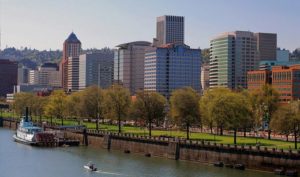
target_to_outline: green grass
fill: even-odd
[[[237,137],[237,145],[248,145],[255,146],[257,142],[263,147],[282,149],[287,149],[294,148],[294,144],[293,142],[289,142],[278,140],[269,140],[260,138],[242,137]],[[191,133],[190,135],[190,139],[195,140],[201,140],[219,143],[226,144],[233,144],[233,136],[228,136],[224,135],[222,136],[205,133]],[[181,137],[185,138],[187,134],[183,131],[177,131],[171,130],[173,131],[163,130],[153,130],[152,133],[153,136],[162,136],[162,135],[166,136]],[[122,126],[122,133],[130,133],[140,135],[148,135],[148,130],[142,127],[124,126]],[[113,132],[118,132],[118,126],[116,125],[100,124],[99,128],[101,130]],[[83,125],[90,129],[95,129],[96,127],[95,123],[88,122],[84,122]],[[66,120],[68,119],[64,120],[64,125],[78,125],[78,122],[73,120]],[[61,124],[61,120],[59,119],[53,119],[52,122],[54,123]],[[46,121],[50,122],[50,119],[46,119],[44,117],[42,121]],[[39,120],[38,117],[32,117],[36,120]],[[11,117],[11,115],[9,116],[7,113],[7,117]],[[2,115],[5,116],[5,114]]]

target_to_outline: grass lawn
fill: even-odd
[[[293,142],[289,142],[278,140],[270,140],[259,138],[241,137],[237,137],[237,144],[240,145],[250,145],[255,146],[257,142],[263,147],[282,149],[287,149],[294,148],[294,144]],[[229,144],[233,144],[233,136],[228,136],[224,135],[222,136],[205,133],[191,133],[190,135],[190,139],[195,140],[201,140],[214,142],[218,143]],[[168,136],[182,137],[186,137],[186,133],[183,131],[179,131],[157,130],[153,130],[152,133],[153,136],[159,136],[163,135]],[[142,127],[122,126],[122,132],[125,133],[129,133],[141,135],[148,135],[148,130]],[[116,125],[100,124],[99,128],[101,130],[113,132],[117,132],[118,130],[118,126]],[[64,125],[78,125],[78,121],[68,120],[64,120]],[[95,129],[96,127],[95,123],[87,122],[82,123],[88,128],[91,129]],[[61,123],[61,119],[54,119],[52,120],[53,124],[55,122],[59,124]],[[43,121],[47,121],[50,122],[50,119],[43,119]],[[35,120],[40,120],[36,117],[34,117]],[[12,116],[7,114],[7,118]],[[5,116],[5,114],[2,115]]]

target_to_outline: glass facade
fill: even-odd
[[[149,90],[156,91],[164,95],[164,96],[169,97],[174,90],[180,88],[189,86],[196,90],[196,91],[200,92],[200,79],[201,57],[201,53],[200,49],[191,49],[187,46],[183,45],[173,45],[170,47],[164,48],[160,47],[153,50],[145,54],[145,81],[144,86],[145,90]]]
[[[243,88],[247,88],[247,71],[257,70],[258,66],[258,62],[257,41],[254,33],[245,31],[238,31],[234,32],[226,33],[212,40],[210,45],[210,71],[209,77],[210,87],[227,87],[231,89]]]

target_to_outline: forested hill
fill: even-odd
[[[34,49],[30,49],[26,47],[22,49],[17,49],[13,47],[11,48],[7,48],[1,51],[0,56],[0,58],[4,59],[8,59],[12,60],[17,61],[21,64],[33,69],[45,62],[57,62],[61,59],[62,55],[62,51],[58,50],[54,51],[47,51],[45,50],[41,51]]]
[[[1,51],[0,54],[0,59],[8,59],[16,61],[18,61],[20,65],[23,65],[28,67],[34,69],[38,66],[42,65],[44,63],[48,62],[57,63],[61,60],[62,56],[62,51],[60,50],[45,50],[41,51],[34,49],[30,49],[26,47],[22,49],[17,49],[13,47],[11,48],[7,48]],[[105,48],[101,49],[88,49],[83,51],[83,53],[91,51],[96,52],[107,52],[113,55],[113,50],[109,48]]]

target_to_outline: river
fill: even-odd
[[[162,158],[150,157],[145,157],[141,155],[133,154],[127,154],[117,151],[109,151],[102,149],[97,149],[85,147],[72,147],[50,148],[42,148],[29,146],[17,143],[13,141],[12,136],[14,132],[8,129],[0,128],[0,177],[99,177],[183,177],[274,177],[273,173],[268,173],[248,170],[244,171],[235,170],[235,169],[220,168],[209,165],[197,163],[171,160]],[[95,163],[99,170],[96,172],[90,172],[84,169],[83,165],[90,161]]]

